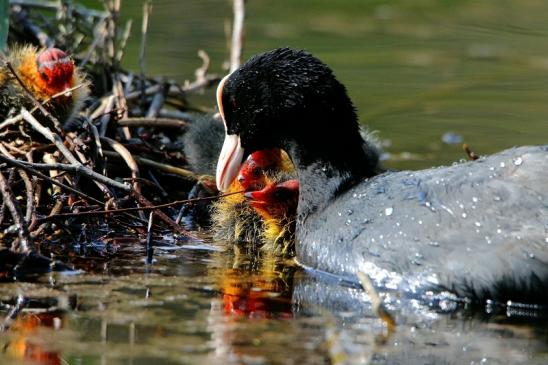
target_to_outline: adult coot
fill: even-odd
[[[248,154],[261,149],[276,147],[286,150],[297,168],[300,187],[297,215],[296,252],[298,261],[305,266],[351,278],[359,271],[369,274],[376,284],[412,290],[418,287],[452,291],[460,296],[476,299],[516,300],[548,303],[548,146],[513,148],[479,160],[448,167],[414,171],[389,172],[375,176],[373,154],[360,135],[355,109],[342,84],[336,80],[330,68],[309,53],[283,48],[257,55],[220,82],[216,98],[227,130],[217,167],[217,187],[224,191],[236,176],[242,162]]]

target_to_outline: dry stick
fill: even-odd
[[[464,145],[463,143],[463,149],[469,159],[469,160],[474,161],[478,159],[479,159],[479,157],[475,152],[470,149],[469,145],[465,143]]]
[[[122,118],[127,118],[129,114],[128,115],[128,110],[127,101],[124,94],[122,83],[120,80],[118,73],[116,73],[113,78],[113,93],[116,99],[116,103],[118,110],[122,110]],[[121,128],[121,137],[127,140],[131,139],[131,134],[129,128],[125,126]]]
[[[114,95],[110,95],[107,99],[105,107],[103,116],[101,118],[99,132],[100,136],[103,137],[106,135],[108,124],[110,121],[111,117],[111,113],[114,108],[114,107],[116,100],[116,96]]]
[[[137,162],[135,160],[127,148],[120,143],[112,139],[106,137],[102,137],[100,141],[105,142],[121,156],[124,160],[131,171],[133,182],[133,187],[136,192],[140,194],[141,192],[141,186],[138,180],[140,178],[140,174]],[[146,219],[143,215],[142,219]]]
[[[65,146],[62,139],[57,134],[52,132],[49,128],[42,126],[24,107],[20,109],[23,119],[29,123],[33,128],[51,142],[54,143],[59,150],[63,155],[70,163],[75,165],[79,165],[80,163],[69,150]]]
[[[104,30],[106,27],[106,21],[109,15],[103,14],[100,21],[98,22],[93,31],[94,39],[91,45],[89,46],[87,51],[80,64],[82,68],[86,65],[94,51],[97,46],[104,41]]]
[[[187,126],[188,122],[180,119],[159,118],[133,117],[131,118],[126,118],[118,120],[117,124],[121,126],[134,127],[142,127],[165,128],[182,128]]]
[[[6,61],[5,64],[16,79],[22,88],[25,94],[35,105],[42,113],[46,117],[50,119],[58,130],[61,130],[61,124],[57,118],[50,114],[34,96],[28,89],[16,72],[15,70],[9,61]]]
[[[120,183],[96,172],[86,167],[80,163],[64,145],[62,141],[58,135],[53,133],[47,128],[42,126],[26,109],[22,108],[21,113],[23,114],[23,118],[28,122],[39,132],[45,137],[55,144],[56,146],[63,155],[72,165],[66,165],[72,168],[71,172],[86,176],[94,180],[96,180],[113,187],[121,189],[127,192],[132,190],[130,186],[124,183]]]
[[[154,251],[152,243],[153,234],[152,233],[152,229],[154,214],[154,212],[150,212],[147,229],[146,248],[147,257],[145,263],[149,265],[153,263],[153,253]]]
[[[246,191],[237,191],[210,197],[206,197],[175,201],[168,203],[158,205],[154,205],[143,207],[137,207],[114,209],[110,210],[92,211],[87,211],[75,213],[62,213],[51,216],[45,217],[39,219],[40,222],[47,221],[54,219],[61,218],[84,216],[93,216],[102,215],[117,214],[138,211],[145,211],[156,210],[170,207],[182,204],[191,204],[193,203],[211,200],[216,200],[228,196],[238,194],[242,194]]]
[[[36,176],[62,188],[79,195],[84,198],[99,204],[104,205],[104,203],[76,189],[62,183],[36,170],[62,170],[66,171],[65,168],[71,172],[75,173],[79,173],[79,167],[70,165],[58,164],[53,165],[47,164],[40,164],[20,161],[13,159],[8,158],[4,156],[0,155],[0,161],[4,162],[10,165],[24,170],[30,174]]]
[[[99,181],[105,184],[122,190],[129,193],[132,189],[128,184],[118,182],[96,172],[80,164],[76,165],[57,163],[53,164],[45,163],[31,163],[23,161],[10,160],[0,155],[0,161],[3,161],[21,168],[25,168],[30,173],[42,177],[35,170],[43,170],[47,171],[54,170],[60,170],[88,177],[90,179]],[[72,191],[89,199],[90,197],[74,189]],[[68,187],[62,183],[62,185],[56,184],[56,185],[66,188]],[[98,201],[92,198],[95,201],[101,204],[105,204]]]
[[[167,87],[163,87],[160,91],[155,94],[151,103],[145,115],[145,118],[155,118],[158,114],[165,101],[165,98],[164,91]]]
[[[143,3],[143,15],[141,33],[142,38],[141,39],[139,57],[141,92],[141,108],[144,112],[144,107],[146,103],[145,84],[145,54],[147,35],[148,29],[149,15],[152,10],[152,3],[148,0]]]
[[[91,134],[93,138],[95,149],[92,149],[92,158],[96,163],[101,160],[101,165],[97,167],[99,167],[102,171],[104,175],[105,174],[104,167],[102,163],[102,162],[104,158],[102,146],[100,140],[100,136],[97,127],[87,118],[86,118],[84,123],[88,126],[91,132]]]
[[[195,71],[195,82],[204,82],[207,78],[207,73],[209,69],[210,63],[210,59],[207,53],[203,50],[199,50],[198,52],[198,56],[202,59],[202,65],[198,68]],[[190,81],[186,81],[184,86],[186,86],[190,85]]]
[[[116,61],[118,64],[122,61],[124,54],[125,48],[127,44],[127,42],[131,34],[132,24],[133,21],[131,19],[126,22],[123,34],[120,42],[118,51],[116,55]]]
[[[27,173],[23,170],[17,170],[22,180],[24,181],[27,199],[25,218],[25,220],[28,224],[30,222],[34,209],[34,187]],[[13,155],[10,154],[4,146],[4,145],[0,144],[0,153],[1,153],[10,158],[14,159]]]
[[[0,172],[0,191],[4,201],[8,208],[16,226],[19,238],[19,245],[15,247],[15,240],[12,244],[11,250],[15,252],[30,253],[35,251],[34,243],[28,230],[28,227],[23,217],[19,206],[16,201],[16,198],[2,172]]]
[[[122,59],[127,41],[130,34],[132,21],[127,21],[126,25],[122,39],[119,45],[119,48],[113,61],[115,64],[115,72],[113,76],[113,94],[115,95],[117,102],[116,102],[118,109],[123,110],[122,118],[128,118],[128,112],[127,101],[125,97],[124,89],[120,78],[120,74],[119,65]],[[121,131],[122,137],[128,140],[132,137],[128,127],[123,127]]]
[[[91,162],[86,155],[74,146],[73,141],[71,141],[67,136],[67,142],[72,144],[71,147],[74,147],[75,152],[83,164],[86,165]],[[109,190],[107,186],[96,180],[93,180],[94,183],[104,195],[105,197],[112,198],[113,196],[112,192]],[[105,175],[104,171],[102,175]],[[78,138],[75,139],[78,140]]]
[[[139,164],[156,168],[159,170],[195,180],[199,180],[199,176],[189,170],[184,169],[180,168],[170,165],[159,163],[155,161],[137,156],[132,156],[138,164]],[[117,153],[109,151],[102,152],[108,157],[121,158]]]
[[[156,215],[167,224],[180,234],[189,237],[187,238],[198,239],[193,235],[191,234],[179,225],[168,216],[159,209],[155,209]],[[154,205],[143,196],[135,191],[132,191],[131,194],[138,202],[138,203],[147,207],[153,207]]]
[[[243,32],[245,16],[245,0],[234,0],[233,3],[234,22],[233,25],[231,46],[230,57],[230,68],[229,72],[233,72],[240,67],[243,48]]]

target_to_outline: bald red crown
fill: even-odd
[[[40,75],[50,88],[62,90],[71,87],[71,85],[74,69],[74,63],[71,57],[61,50],[56,48],[50,48],[41,52],[37,57],[37,65]]]
[[[264,149],[266,150],[257,151],[251,154],[243,164],[239,172],[238,180],[245,190],[254,190],[260,188],[264,185],[264,171],[274,167],[281,163],[281,150],[277,149]]]

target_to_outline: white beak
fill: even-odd
[[[216,183],[218,190],[222,192],[226,191],[232,182],[238,175],[243,161],[244,150],[241,146],[240,137],[237,135],[227,135],[225,137],[221,152],[219,158],[216,171]]]

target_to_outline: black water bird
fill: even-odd
[[[460,296],[478,300],[490,299],[548,303],[548,146],[512,148],[479,160],[447,167],[413,171],[389,172],[376,175],[376,155],[360,135],[355,109],[344,87],[335,77],[329,67],[307,52],[282,48],[257,55],[221,81],[217,93],[218,105],[226,127],[226,135],[217,166],[217,185],[220,190],[227,189],[248,153],[267,148],[281,148],[287,152],[297,168],[300,185],[297,221],[296,257],[303,266],[351,278],[359,271],[367,273],[380,286],[413,291],[418,288],[448,290]]]

